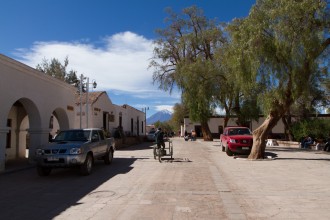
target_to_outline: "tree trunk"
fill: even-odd
[[[289,114],[286,118],[285,115],[283,118],[282,116],[282,121],[284,125],[285,133],[285,139],[291,141],[293,141],[294,138],[292,133],[290,129],[292,124],[291,117]]]
[[[224,128],[227,127],[228,122],[230,118],[229,115],[226,115],[224,118],[224,125],[223,123]]]
[[[204,141],[213,141],[212,133],[211,132],[208,125],[208,122],[201,122],[201,127],[203,135],[203,136]]]
[[[248,158],[251,159],[264,159],[265,155],[266,141],[268,134],[281,118],[278,114],[269,114],[263,124],[253,131],[253,144],[251,152]]]

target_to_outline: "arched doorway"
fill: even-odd
[[[69,119],[67,114],[64,109],[60,108],[56,108],[58,109],[55,109],[50,117],[49,124],[50,134],[53,138],[56,135],[59,130],[63,130],[68,129],[70,128],[69,123]]]
[[[26,98],[21,98],[15,102],[11,107],[8,113],[7,120],[7,125],[8,129],[6,144],[5,157],[6,161],[24,158],[28,158],[28,151],[31,144],[31,136],[29,131],[32,127],[35,130],[40,129],[41,125],[41,121],[39,111],[35,104],[30,100]],[[34,143],[38,142],[37,138],[33,138]]]

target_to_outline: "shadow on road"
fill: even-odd
[[[91,175],[87,176],[81,176],[77,169],[54,169],[49,177],[39,177],[35,169],[29,169],[0,176],[0,196],[1,194],[0,207],[1,219],[52,219],[67,209],[74,206],[78,206],[84,204],[80,200],[87,195],[91,194],[97,188],[108,180],[119,174],[124,174],[130,172],[133,168],[131,165],[136,161],[145,158],[114,158],[113,162],[110,166],[104,165],[103,161],[96,161]],[[111,196],[111,192],[104,192],[104,196]]]
[[[194,162],[192,161],[188,158],[162,158],[162,160],[161,158],[162,162],[173,163],[190,162]]]
[[[291,153],[300,152],[304,152],[312,154],[323,154],[326,156],[323,158],[309,158],[303,157],[305,158],[286,157],[280,157],[276,156],[276,160],[302,160],[319,161],[330,161],[330,158],[328,153],[327,152],[319,151],[313,151],[308,149],[294,148],[286,148],[284,147],[278,148],[272,147],[274,148],[267,148],[270,150],[274,152],[293,152]]]
[[[143,143],[136,145],[128,146],[119,148],[119,149],[116,150],[120,151],[129,151],[144,150],[152,148],[154,144],[153,142],[143,142]]]
[[[314,161],[326,161],[330,162],[330,158],[278,158],[275,160],[299,160]]]

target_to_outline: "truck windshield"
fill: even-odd
[[[90,135],[90,131],[78,130],[73,130],[69,131],[62,131],[55,137],[53,141],[55,142],[64,141],[82,141],[84,142],[89,140]]]

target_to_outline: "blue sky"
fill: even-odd
[[[152,42],[158,37],[155,33],[156,29],[165,27],[164,19],[167,15],[164,10],[167,6],[179,13],[184,8],[195,5],[203,9],[205,16],[212,19],[216,18],[220,21],[228,22],[237,17],[246,17],[255,0],[27,0],[1,0],[0,7],[0,53],[34,67],[41,62],[44,58],[49,60],[55,58],[63,62],[67,55],[69,59],[69,69],[76,70],[80,74],[89,77],[90,81],[95,80],[98,85],[96,91],[107,91],[112,102],[117,105],[128,104],[140,110],[145,107],[149,107],[147,118],[158,111],[166,109],[171,111],[174,104],[180,102],[180,92],[175,92],[171,94],[158,90],[156,85],[152,85],[152,69],[148,69],[148,65],[152,56]]]

